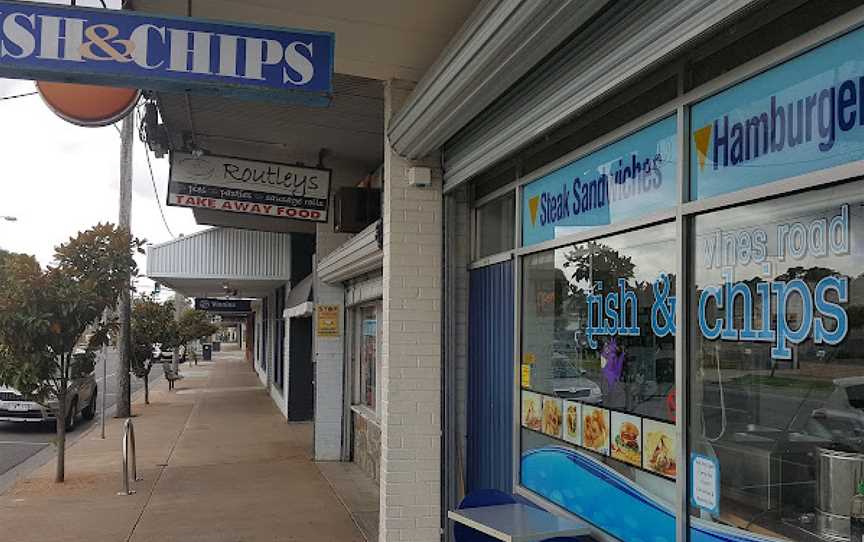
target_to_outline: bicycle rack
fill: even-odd
[[[126,496],[134,494],[135,490],[131,488],[130,480],[129,463],[130,456],[129,452],[131,443],[131,459],[132,481],[142,481],[143,479],[137,475],[136,453],[134,427],[131,419],[127,419],[124,424],[124,433],[122,443],[122,461],[124,489],[117,494],[121,496]]]

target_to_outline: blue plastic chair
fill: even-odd
[[[519,503],[536,506],[529,501],[495,489],[485,489],[472,492],[465,496],[463,500],[459,503],[458,509],[464,509],[487,506]],[[497,539],[475,530],[465,525],[458,523],[454,523],[454,537],[456,542],[497,542]],[[562,537],[551,538],[543,542],[579,542],[580,538]]]

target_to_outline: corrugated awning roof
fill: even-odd
[[[221,228],[212,228],[192,235],[178,238],[166,243],[148,246],[146,273],[152,280],[166,285],[190,297],[222,296],[228,294],[241,297],[261,297],[289,281],[291,276],[291,243],[289,234]]]

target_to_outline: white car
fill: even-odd
[[[56,400],[49,400],[45,405],[32,401],[27,400],[21,393],[12,388],[0,386],[0,421],[40,423],[57,421],[52,407],[57,405]],[[91,374],[71,382],[67,396],[67,413],[66,422],[67,430],[72,430],[76,425],[79,415],[86,420],[94,419],[97,406],[98,388],[94,374]]]
[[[160,344],[156,344],[153,348],[153,359],[162,361],[163,360],[173,360],[173,348],[168,348],[162,349]],[[180,360],[185,362],[186,354],[185,347],[180,346]]]

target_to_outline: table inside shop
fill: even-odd
[[[448,517],[455,522],[460,523],[499,540],[507,542],[537,542],[556,537],[584,536],[591,533],[587,523],[581,521],[560,517],[536,507],[520,503],[513,503],[448,511]]]

